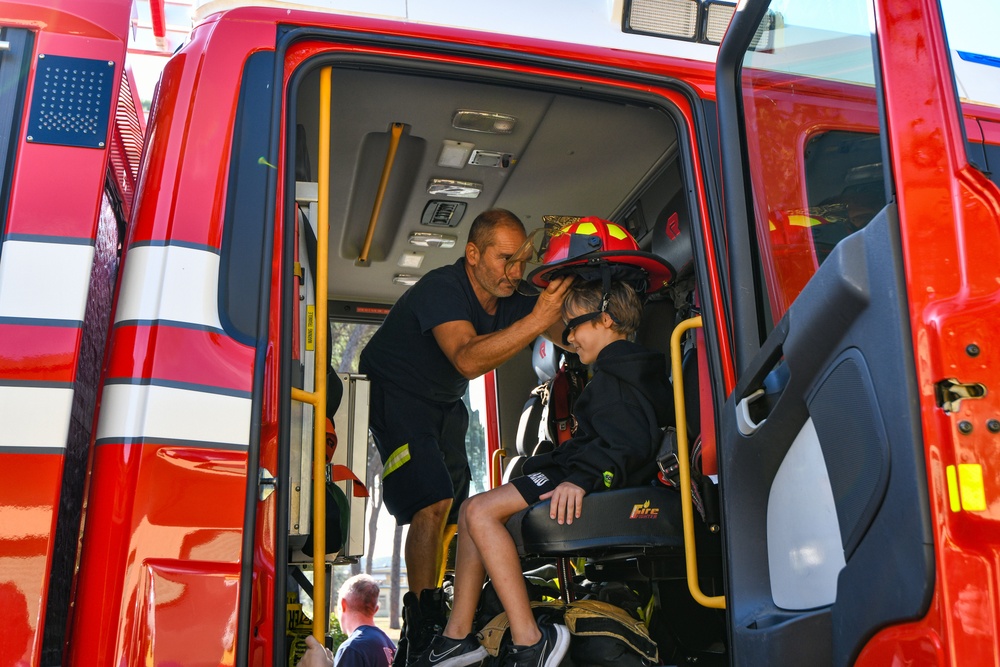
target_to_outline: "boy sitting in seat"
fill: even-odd
[[[569,647],[569,632],[564,625],[538,625],[532,613],[514,541],[504,525],[512,515],[541,500],[550,499],[550,517],[560,524],[570,524],[581,516],[582,499],[587,493],[639,484],[654,478],[656,470],[655,458],[663,427],[673,423],[673,404],[664,355],[645,348],[629,340],[640,324],[642,306],[633,286],[617,280],[604,289],[601,282],[574,285],[561,307],[566,326],[564,341],[576,351],[582,362],[592,366],[593,377],[576,403],[573,438],[551,452],[527,459],[522,477],[465,501],[459,515],[453,610],[442,635],[435,636],[414,667],[462,667],[480,662],[488,655],[473,633],[473,620],[486,575],[490,576],[510,623],[512,645],[502,658],[503,667],[557,667]]]

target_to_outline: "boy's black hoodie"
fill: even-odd
[[[574,408],[576,427],[572,438],[551,452],[527,459],[523,469],[525,474],[548,468],[559,468],[567,475],[565,479],[590,492],[603,489],[638,485],[652,480],[657,472],[656,455],[661,439],[661,428],[674,424],[673,398],[664,355],[632,342],[622,340],[611,343],[601,350],[593,366],[593,376],[578,399]]]

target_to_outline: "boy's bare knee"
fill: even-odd
[[[485,517],[485,507],[486,503],[482,502],[484,494],[469,497],[462,505],[460,509],[460,519],[464,516],[466,526],[473,526]]]
[[[501,506],[497,503],[495,498],[491,498],[489,492],[472,497],[463,504],[462,510],[465,514],[466,527],[477,529],[488,525],[492,526],[498,522],[504,522],[506,518],[505,513]]]
[[[472,504],[475,497],[472,497],[463,502],[459,509],[458,517],[458,521],[457,523],[459,532],[462,532],[464,528],[468,526],[468,522],[467,515],[469,506]]]

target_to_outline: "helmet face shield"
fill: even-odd
[[[505,264],[505,276],[515,285],[518,292],[530,296],[538,295],[543,287],[524,279],[514,280],[512,276],[526,276],[530,273],[540,268],[546,263],[549,246],[552,239],[566,233],[566,230],[580,219],[576,217],[558,216],[548,216],[543,216],[543,226],[531,231],[524,242]],[[522,269],[519,274],[517,268]]]
[[[504,269],[505,276],[514,286],[519,293],[529,296],[539,295],[540,288],[522,278],[540,264],[540,254],[539,249],[543,239],[543,230],[539,228],[532,231],[521,245],[505,264]]]

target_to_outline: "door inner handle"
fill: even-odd
[[[749,395],[740,400],[736,407],[737,427],[742,435],[748,437],[752,435],[766,422],[766,418],[762,419],[756,423],[751,415],[750,407],[753,403],[765,396],[765,388],[760,388]]]

